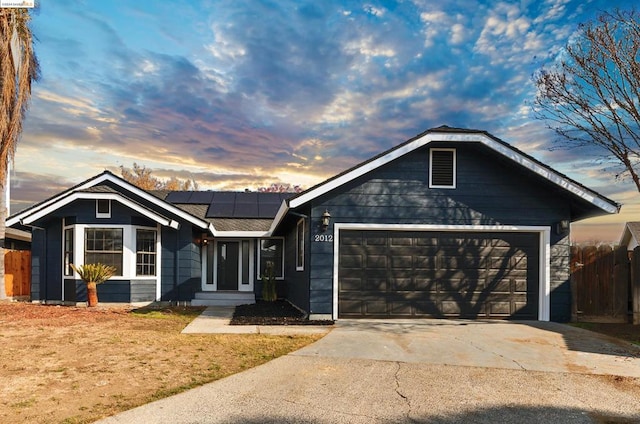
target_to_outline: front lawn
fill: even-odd
[[[302,347],[318,339],[320,335],[298,336],[238,335],[187,335],[179,333],[203,309],[187,308],[170,308],[159,310],[92,309],[19,303],[0,303],[0,423],[85,423],[129,409],[133,407],[201,385],[258,365]]]

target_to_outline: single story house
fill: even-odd
[[[98,287],[101,302],[183,301],[198,305],[253,302],[261,296],[261,277],[268,261],[275,264],[279,295],[309,313],[312,319],[333,319],[357,317],[432,317],[501,318],[565,321],[570,319],[571,296],[569,280],[570,223],[584,218],[618,212],[620,205],[554,170],[485,131],[443,127],[434,128],[298,194],[205,191],[151,192],[142,190],[107,171],[8,218],[8,226],[23,226],[32,229],[32,300],[42,302],[80,302],[86,299],[85,288],[69,265],[100,262],[115,266],[119,274]]]

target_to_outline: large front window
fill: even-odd
[[[115,275],[119,276],[123,275],[123,228],[85,228],[85,255],[84,264],[95,263],[100,263],[115,267],[116,271]]]
[[[156,276],[156,230],[136,229],[136,276]]]

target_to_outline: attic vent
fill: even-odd
[[[455,149],[434,149],[430,149],[430,167],[429,188],[455,188],[456,182],[456,153]]]

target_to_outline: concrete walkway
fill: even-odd
[[[281,325],[267,326],[259,325],[228,325],[233,314],[235,307],[209,306],[203,313],[191,322],[182,332],[185,334],[258,334],[281,335],[312,334],[324,334],[329,332],[334,327],[330,326],[297,325],[293,326]]]
[[[438,423],[591,423],[614,422],[618,424],[640,423],[640,348],[591,332],[556,323],[525,322],[437,320],[382,321],[378,320],[340,320],[328,334],[316,343],[260,366],[169,398],[163,399],[103,420],[103,424],[126,423]],[[214,332],[234,331],[225,324],[227,318],[212,310],[198,325],[209,322]]]

